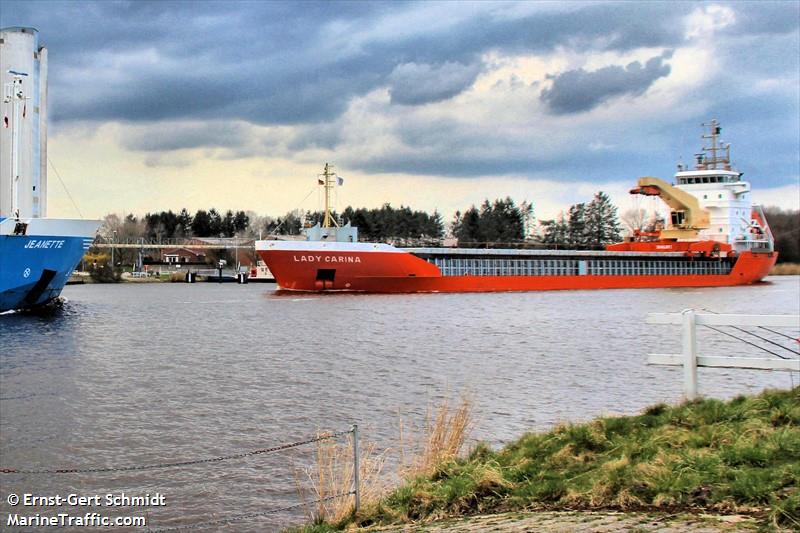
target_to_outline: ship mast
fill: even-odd
[[[721,128],[717,119],[713,119],[708,123],[703,123],[702,126],[709,128],[709,133],[701,135],[703,139],[709,139],[711,142],[711,146],[703,146],[703,153],[696,155],[697,159],[697,170],[715,170],[719,168],[718,165],[723,165],[724,170],[731,170],[730,159],[730,143],[718,142],[718,136],[721,132]],[[724,152],[724,154],[718,156],[718,152]]]
[[[3,102],[6,104],[11,103],[12,112],[11,121],[11,181],[12,189],[11,194],[12,198],[11,209],[11,213],[18,221],[20,212],[19,207],[19,185],[20,181],[19,168],[19,142],[21,122],[20,114],[20,110],[23,106],[26,99],[22,86],[23,77],[28,75],[25,73],[9,70],[8,73],[13,75],[13,80],[4,86],[4,97]]]
[[[319,180],[320,184],[324,185],[325,193],[324,219],[322,226],[325,228],[338,227],[339,225],[335,219],[331,214],[331,194],[336,184],[337,177],[333,170],[333,165],[326,162],[322,176],[323,179]]]

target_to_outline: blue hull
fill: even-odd
[[[32,308],[43,305],[58,297],[74,269],[93,242],[95,237],[43,235],[0,235],[0,312],[11,310]]]

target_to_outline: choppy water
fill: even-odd
[[[397,446],[399,419],[420,424],[430,402],[469,387],[475,394],[477,415],[474,436],[499,446],[528,430],[544,430],[561,421],[578,421],[609,413],[632,414],[655,402],[681,400],[681,369],[646,366],[646,353],[679,353],[679,329],[644,324],[648,312],[676,312],[689,307],[740,313],[800,313],[800,277],[776,277],[761,285],[729,288],[432,295],[276,295],[272,285],[165,284],[67,287],[63,295],[69,300],[62,314],[48,319],[15,315],[0,315],[0,467],[41,468],[151,464],[225,455],[297,440],[321,430],[344,430],[357,421],[364,441],[376,441],[381,448]],[[170,469],[120,473],[38,475],[0,474],[0,529],[7,529],[8,493],[48,495],[159,492],[166,495],[167,506],[148,510],[149,527],[174,526],[262,511],[299,502],[295,487],[296,470],[310,460],[313,446],[283,454]],[[740,370],[700,369],[700,392],[722,398],[772,387],[790,387],[790,374]],[[210,529],[225,531],[265,531],[299,520],[296,511]],[[700,332],[700,343],[715,353],[755,354],[753,348],[706,329]],[[17,512],[52,514],[66,509],[16,508]],[[99,509],[110,516],[144,513],[124,509]]]

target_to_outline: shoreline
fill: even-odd
[[[790,275],[800,275],[800,263],[777,263],[770,272],[769,276]]]
[[[70,278],[68,285],[93,284],[102,284],[125,283],[140,284],[163,283],[185,283],[185,280],[164,275],[160,276],[136,277],[132,277],[129,272],[124,273],[121,280],[117,282],[105,282],[93,280],[88,272],[74,272]],[[767,277],[774,276],[800,276],[800,263],[778,263],[770,272]],[[184,273],[179,273],[181,279]]]
[[[800,386],[790,390],[767,390],[755,396],[739,396],[729,401],[706,399],[674,405],[656,404],[633,416],[599,417],[587,423],[561,425],[549,432],[527,433],[499,450],[480,443],[465,456],[443,460],[427,472],[402,479],[401,484],[362,504],[361,510],[334,522],[319,521],[289,530],[295,533],[324,533],[360,528],[370,531],[447,531],[446,522],[467,523],[479,516],[519,515],[533,527],[544,513],[578,513],[579,518],[566,524],[551,523],[558,531],[581,530],[572,528],[593,513],[622,515],[623,521],[638,515],[650,520],[668,516],[707,515],[713,519],[730,516],[736,524],[748,523],[759,529],[781,530],[800,527],[800,469],[797,464],[800,447]],[[451,531],[468,532],[483,529],[457,526]],[[508,528],[494,531],[518,531],[510,522]]]

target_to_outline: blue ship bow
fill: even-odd
[[[17,309],[33,308],[46,304],[59,296],[74,269],[93,242],[101,222],[94,220],[51,219],[39,218],[16,220],[8,218],[0,218],[0,312]]]

